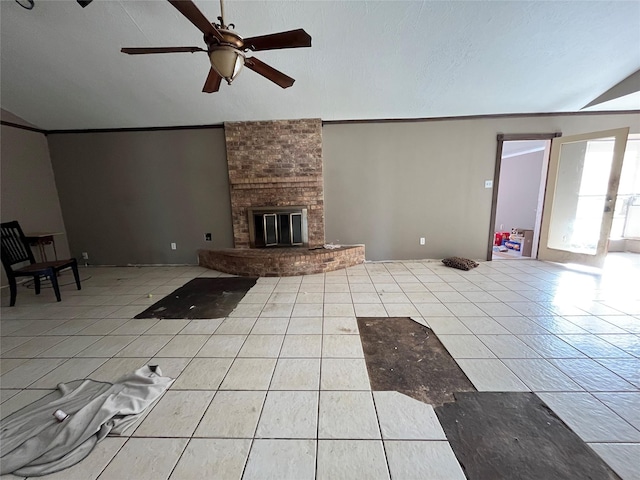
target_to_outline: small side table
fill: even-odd
[[[57,253],[56,249],[54,236],[63,234],[60,232],[31,232],[25,234],[26,239],[31,246],[37,246],[39,251],[42,263],[48,261],[47,258],[45,246],[48,245],[52,245],[55,258],[57,261]]]

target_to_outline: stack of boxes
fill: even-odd
[[[504,246],[522,256],[530,257],[532,252],[533,230],[529,230],[517,228],[513,228],[508,240],[504,241]]]

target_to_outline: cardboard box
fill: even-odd
[[[503,244],[510,250],[512,250],[521,254],[522,252],[522,245],[519,241],[515,240],[508,240]]]

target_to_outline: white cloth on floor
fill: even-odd
[[[162,395],[174,380],[163,376],[159,368],[146,366],[121,378],[114,384],[86,379],[57,385],[62,397],[46,402],[38,401],[12,414],[0,423],[0,474],[13,473],[22,476],[39,476],[49,474],[70,467],[85,458],[99,441],[110,433],[119,434],[123,432],[136,421],[144,410]],[[60,409],[69,416],[60,422],[53,414]]]

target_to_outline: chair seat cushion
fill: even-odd
[[[29,273],[41,271],[50,268],[57,269],[72,265],[76,262],[72,259],[67,259],[65,260],[58,260],[31,264],[16,270],[15,271],[16,274],[23,273]]]

